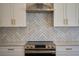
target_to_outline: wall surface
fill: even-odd
[[[27,13],[27,27],[23,28],[24,27],[20,28],[21,27],[17,28],[0,28],[0,42],[14,42],[29,41],[79,41],[79,28],[77,27],[69,27],[71,28],[68,27],[64,28],[66,27],[62,27],[54,28],[53,25],[53,17],[51,13]]]

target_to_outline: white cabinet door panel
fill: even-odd
[[[14,10],[13,19],[15,19],[15,26],[18,27],[16,26],[20,27],[18,26],[22,27],[20,26],[26,26],[26,7],[25,9],[26,5],[27,4],[19,3],[18,4],[16,3],[14,4],[13,5]]]
[[[56,55],[59,56],[79,56],[79,46],[56,46]]]
[[[68,3],[66,4],[67,6],[67,10],[66,8],[67,12],[65,13],[67,13],[68,25],[71,26],[77,26],[76,21],[76,4],[74,3]]]
[[[0,56],[23,56],[24,54],[24,47],[15,46],[17,47],[9,46],[11,47],[7,46],[9,47],[0,47]]]
[[[26,4],[24,3],[10,3],[12,4],[8,3],[0,3],[0,27],[25,27],[26,25]]]
[[[0,27],[2,27],[5,26],[3,27],[11,26],[11,17],[10,8],[10,4],[6,3],[0,3],[0,22],[1,20],[0,24],[1,22]]]
[[[57,51],[56,54],[58,56],[79,56],[79,51]]]
[[[66,27],[73,26],[78,26],[79,20],[78,21],[79,17],[78,15],[79,13],[78,11],[79,9],[78,8],[79,6],[79,4],[77,7],[76,5],[78,4],[74,3],[58,3],[54,4],[55,11],[54,12],[54,26],[68,26]]]
[[[79,27],[79,3],[76,3],[76,23]]]
[[[54,6],[54,11],[55,9],[54,14],[54,26],[64,26],[63,22],[64,16],[64,11],[63,7],[64,9],[64,4],[60,3],[55,3]]]
[[[79,46],[56,46],[56,50],[59,51],[79,51]]]

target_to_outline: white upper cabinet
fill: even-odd
[[[77,26],[76,21],[77,20],[76,17],[76,4],[72,3],[68,3],[67,5],[66,3],[66,11],[67,15],[66,13],[67,17],[66,17],[68,21],[68,26]]]
[[[0,4],[0,27],[25,27],[26,25],[26,4],[22,3],[10,3],[12,4],[7,3],[4,3]]]
[[[76,23],[78,26],[79,24],[79,3],[76,3],[76,20],[77,18]]]
[[[59,3],[56,4],[55,2],[54,7],[54,26],[64,26],[64,22],[63,24],[64,18],[64,4],[57,4]]]
[[[13,15],[11,16],[13,16],[12,19],[13,21],[14,19],[14,25],[18,27],[25,26],[26,26],[26,4],[21,4],[23,3],[19,4],[21,3],[16,4],[18,3],[10,5],[12,6],[12,11],[11,11]]]
[[[5,27],[3,26],[7,27],[5,26],[11,26],[11,17],[10,8],[10,4],[5,4],[7,3],[3,4],[1,2],[0,7],[0,27]]]
[[[77,24],[78,20],[77,15],[78,11],[77,13],[77,7],[75,3],[57,3],[59,4],[54,4],[55,11],[54,12],[54,26],[78,26],[78,22]]]

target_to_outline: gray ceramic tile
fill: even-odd
[[[27,13],[27,27],[25,28],[19,28],[21,27],[15,28],[0,28],[0,42],[12,42],[27,41],[79,41],[79,28],[77,27],[73,28],[75,27],[67,28],[68,27],[64,28],[66,27],[61,28],[63,27],[53,28],[52,24],[53,22],[52,21],[53,19],[49,17],[52,17],[52,14],[46,13]]]

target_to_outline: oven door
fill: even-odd
[[[55,51],[25,51],[25,56],[56,56],[56,55]]]

